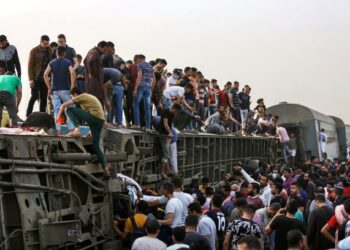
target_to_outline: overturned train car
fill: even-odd
[[[115,175],[105,181],[100,168],[95,163],[96,157],[91,150],[91,142],[89,138],[70,138],[46,136],[12,135],[0,135],[0,248],[8,250],[71,249],[121,249],[121,244],[113,232],[113,219],[118,210],[118,203],[125,203],[128,211],[130,202],[125,179],[118,178],[117,173],[121,173],[134,179],[143,187],[157,187],[162,182],[158,174],[159,164],[159,152],[157,136],[131,130],[104,130],[104,143],[107,161]],[[270,163],[275,159],[277,144],[275,138],[260,138],[199,134],[197,135],[181,135],[177,143],[179,172],[188,180],[197,175],[209,176],[212,182],[220,181],[223,172],[230,172],[235,162],[251,159],[257,159]]]

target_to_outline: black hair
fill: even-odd
[[[136,206],[139,212],[143,214],[147,214],[148,210],[148,203],[146,201],[142,200],[140,200],[137,204]]]
[[[174,103],[171,108],[177,110],[177,111],[181,111],[182,110],[182,106],[180,104],[176,103]]]
[[[255,206],[251,204],[248,204],[243,207],[243,211],[251,215],[255,213],[256,208]]]
[[[183,242],[185,238],[186,234],[185,228],[183,227],[177,227],[173,229],[172,232],[173,235],[176,240],[176,241],[181,242]]]
[[[77,95],[79,95],[83,93],[78,87],[74,87],[71,89],[71,93],[74,97],[75,93]]]
[[[324,194],[316,194],[315,197],[315,201],[320,201],[318,202],[325,203],[326,201],[326,199]]]
[[[4,35],[0,35],[0,42],[7,41],[7,37]]]
[[[236,206],[238,207],[243,206],[243,207],[247,205],[247,202],[245,198],[241,197],[237,199],[236,202]]]
[[[77,54],[76,57],[78,60],[82,60],[82,56],[79,54]]]
[[[183,183],[182,179],[178,176],[174,176],[172,179],[172,183],[175,189],[176,188],[181,188]],[[174,108],[173,106],[172,108]]]
[[[247,249],[252,250],[261,250],[261,245],[259,239],[251,235],[245,235],[237,241],[237,245],[245,244],[247,245]]]
[[[184,72],[185,73],[189,72],[190,70],[191,72],[191,68],[189,67],[185,67]]]
[[[56,48],[58,49],[56,50],[57,52],[57,56],[63,57],[65,54],[65,47],[60,46]]]
[[[198,217],[194,215],[189,214],[186,218],[185,220],[185,224],[186,226],[197,227],[198,223]]]
[[[191,83],[187,83],[185,86],[185,88],[187,88],[191,90],[193,90],[193,85]]]
[[[253,183],[249,183],[253,186],[253,190],[254,188],[258,194],[260,191],[260,184],[259,184],[255,182],[251,182]]]
[[[202,194],[198,194],[196,198],[199,202],[199,203],[202,207],[204,205],[206,201],[206,197]]]
[[[287,204],[286,208],[287,212],[291,214],[295,214],[297,212],[298,208],[298,203],[295,199],[291,199]]]
[[[127,60],[126,63],[129,64],[133,64],[133,61],[131,60]]]
[[[165,191],[169,193],[173,193],[174,191],[174,189],[173,184],[166,182],[162,184],[162,186]]]
[[[275,188],[278,194],[279,193],[283,190],[283,185],[279,182],[274,182]]]
[[[160,225],[159,222],[155,219],[148,219],[146,223],[146,227],[147,233],[153,234],[158,233],[156,232],[160,229]]]
[[[109,47],[114,48],[115,46],[113,42],[109,41],[107,43],[107,47]]]
[[[303,235],[301,231],[296,229],[292,230],[291,230],[287,233],[287,237],[288,247],[297,247],[300,241],[303,241]]]
[[[224,200],[223,196],[219,195],[220,194],[215,194],[212,199],[212,203],[215,207],[219,208],[221,207]]]
[[[278,202],[274,202],[270,204],[271,209],[276,212],[281,208],[281,204]]]
[[[191,67],[191,71],[193,72],[197,72],[197,68],[193,67]]]
[[[107,42],[105,41],[100,41],[97,45],[97,47],[103,48],[107,47]]]
[[[202,183],[209,183],[209,178],[207,177],[202,177]]]
[[[205,195],[209,196],[207,195],[213,195],[214,194],[214,190],[213,187],[206,187],[205,191]]]
[[[350,198],[345,198],[347,199],[343,202],[344,206],[344,209],[349,216],[350,214]]]
[[[54,41],[52,42],[48,45],[52,48],[57,48],[58,47],[58,43]]]
[[[191,212],[196,212],[200,214],[202,213],[201,206],[201,205],[195,202],[191,203],[188,207],[188,210]]]
[[[158,63],[164,64],[167,65],[167,61],[164,59],[160,59]]]
[[[49,43],[50,39],[49,36],[45,35],[42,35],[40,39],[42,41],[48,41]]]
[[[58,39],[62,39],[66,40],[66,38],[64,34],[59,34],[58,37]]]

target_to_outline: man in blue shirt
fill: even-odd
[[[152,85],[154,84],[155,80],[154,72],[152,66],[144,60],[146,59],[144,55],[137,55],[137,69],[138,73],[136,82],[134,87],[133,94],[134,98],[133,102],[134,114],[134,123],[133,128],[140,128],[140,104],[143,98],[144,104],[145,113],[146,127],[146,131],[151,130],[151,105],[150,100]]]
[[[70,89],[74,87],[75,81],[75,73],[70,61],[65,58],[65,47],[59,46],[57,49],[57,56],[59,57],[51,61],[45,71],[44,75],[44,79],[48,89],[48,93],[51,95],[52,103],[53,103],[55,122],[57,120],[61,105],[66,102],[72,99],[70,93]],[[60,135],[61,133],[61,125],[56,123],[57,134]],[[67,124],[70,131],[74,126],[69,120]],[[51,75],[51,80],[52,84],[50,84],[50,73]]]

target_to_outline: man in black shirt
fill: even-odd
[[[223,242],[225,238],[226,226],[226,219],[224,214],[221,210],[220,208],[222,203],[223,203],[224,199],[221,195],[215,194],[212,199],[211,204],[211,209],[205,214],[213,220],[216,226],[218,242],[218,249],[221,250],[223,247]]]
[[[303,223],[295,218],[295,214],[298,209],[298,202],[292,199],[288,203],[286,209],[280,209],[278,212],[266,228],[265,230],[267,234],[271,234],[274,229],[275,231],[275,250],[284,250],[288,249],[287,242],[287,233],[293,229],[297,229],[301,231],[306,236],[306,232],[305,227]]]
[[[307,237],[309,245],[311,245],[311,250],[324,250],[329,249],[334,247],[334,243],[325,238],[321,232],[321,230],[326,223],[330,220],[334,213],[333,209],[327,206],[326,201],[324,194],[317,194],[315,197],[315,201],[317,208],[311,212],[308,224]]]
[[[178,104],[174,104],[171,108],[167,108],[163,110],[161,116],[161,120],[159,124],[156,128],[160,135],[160,142],[162,150],[162,160],[160,172],[162,178],[167,179],[168,179],[167,175],[170,171],[169,170],[169,166],[168,162],[170,157],[169,149],[170,151],[170,145],[171,139],[173,136],[171,129],[173,125],[173,121],[175,116],[180,112],[181,112],[181,106]]]

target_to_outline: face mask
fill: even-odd
[[[273,173],[272,176],[273,179],[276,179],[277,177],[277,173]]]
[[[230,196],[233,197],[235,196],[235,191],[230,191]]]

